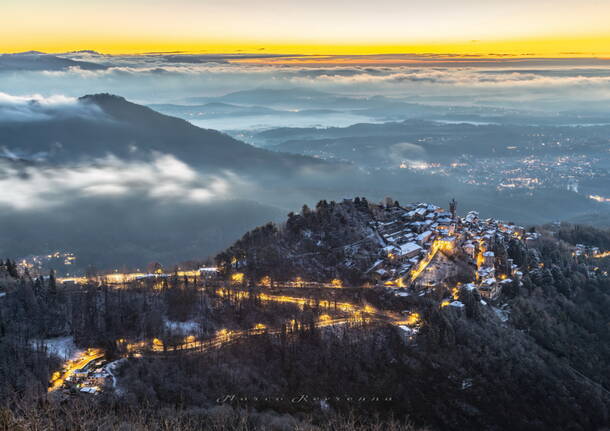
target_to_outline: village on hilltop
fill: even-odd
[[[396,295],[409,295],[407,286],[420,291],[440,285],[450,279],[470,278],[465,286],[470,289],[477,289],[483,298],[494,299],[500,295],[503,286],[522,276],[519,266],[506,256],[496,256],[494,250],[499,242],[505,244],[512,238],[529,244],[538,239],[539,234],[535,232],[526,232],[523,227],[489,218],[481,220],[477,211],[470,211],[464,218],[456,215],[457,203],[452,199],[449,212],[433,204],[420,203],[389,208],[384,221],[374,221],[369,224],[379,233],[385,245],[383,249],[385,255],[376,261],[369,271],[374,279],[388,287],[396,289]],[[475,264],[470,275],[468,265],[464,265],[465,260]],[[460,254],[463,259],[451,259]]]

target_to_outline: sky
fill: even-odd
[[[503,55],[561,57],[610,57],[610,27],[606,24],[610,12],[610,0],[384,0],[304,0],[198,0],[1,0],[0,7],[0,52],[15,52],[34,50],[56,52],[89,49],[111,54],[168,51],[208,53],[258,52],[292,54],[354,54],[423,53],[494,56]]]

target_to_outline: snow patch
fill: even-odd
[[[104,367],[112,379],[112,386],[114,390],[116,395],[121,396],[124,394],[124,390],[117,385],[116,368],[126,361],[125,357],[120,359],[109,363]]]
[[[73,337],[69,336],[64,337],[60,337],[34,341],[33,345],[40,343],[45,345],[49,355],[53,355],[57,356],[63,360],[74,359],[83,353],[84,349],[79,349],[74,343]]]
[[[177,321],[165,320],[164,322],[165,326],[170,332],[183,335],[191,335],[200,331],[200,324],[192,320],[190,321],[181,322]]]
[[[508,311],[502,310],[496,307],[494,307],[492,306],[493,311],[494,311],[499,319],[503,322],[507,322],[509,319],[509,315]]]
[[[405,332],[406,334],[411,335],[415,332],[414,330],[409,327],[405,325],[399,325],[399,328]]]

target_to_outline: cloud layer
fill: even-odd
[[[94,105],[90,104],[80,104],[76,98],[63,95],[53,95],[46,97],[39,94],[20,96],[10,95],[6,93],[0,92],[0,122],[17,122],[40,121],[48,120],[52,118],[71,116],[99,117],[101,114],[100,110]]]
[[[0,196],[0,205],[13,210],[24,211],[50,209],[81,199],[114,198],[136,196],[140,199],[148,199],[169,204],[174,202],[200,204],[216,199],[235,197],[248,188],[247,183],[231,172],[226,172],[221,175],[207,175],[199,173],[183,162],[170,155],[156,153],[150,162],[123,161],[112,156],[92,161],[89,165],[65,167],[18,166],[6,163],[0,166],[0,189],[4,191]]]
[[[445,55],[344,56],[326,57],[328,64],[308,63],[310,57],[267,56],[263,54],[223,55],[187,55],[179,53],[162,53],[140,56],[111,56],[90,52],[64,54],[68,59],[102,65],[103,69],[84,70],[78,67],[69,67],[63,70],[34,71],[14,73],[0,73],[0,92],[15,94],[30,94],[34,91],[43,95],[51,95],[59,92],[74,98],[89,93],[108,92],[119,94],[140,103],[161,103],[178,102],[193,96],[210,97],[253,88],[290,88],[295,86],[327,91],[367,96],[384,95],[412,100],[434,98],[438,103],[461,97],[490,101],[553,99],[562,101],[567,107],[572,101],[603,100],[610,99],[610,62],[597,59],[506,59],[457,58]],[[13,118],[21,114],[14,108]],[[340,60],[348,63],[340,64],[331,63]]]

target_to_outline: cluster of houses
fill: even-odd
[[[586,257],[595,257],[600,256],[601,252],[599,248],[594,246],[589,246],[581,244],[576,244],[575,249],[574,247],[573,255],[577,257],[581,256]]]
[[[416,206],[398,207],[390,208],[386,210],[384,219],[370,222],[371,227],[375,229],[380,236],[383,244],[383,254],[369,270],[377,280],[384,281],[403,279],[414,269],[418,266],[431,247],[434,240],[443,233],[450,233],[453,225],[451,214],[434,205],[428,204],[420,204]]]
[[[398,294],[404,294],[413,288],[419,291],[441,285],[465,269],[459,267],[456,261],[466,262],[473,274],[469,287],[477,289],[483,297],[494,299],[500,294],[502,287],[520,275],[517,267],[510,258],[502,266],[502,273],[498,271],[498,260],[494,252],[496,241],[514,238],[527,242],[534,241],[539,237],[536,233],[526,233],[523,227],[505,223],[492,219],[480,220],[478,212],[472,211],[462,218],[455,215],[455,202],[451,203],[451,212],[434,205],[422,203],[400,207],[389,208],[381,220],[371,222],[371,226],[379,235],[383,246],[379,258],[368,271],[378,283],[395,289]],[[466,259],[451,259],[459,254]]]
[[[106,367],[107,363],[106,359],[99,359],[90,362],[82,368],[74,370],[71,376],[66,379],[65,386],[73,388],[83,393],[95,395],[101,392],[106,384],[107,380],[112,377]]]

